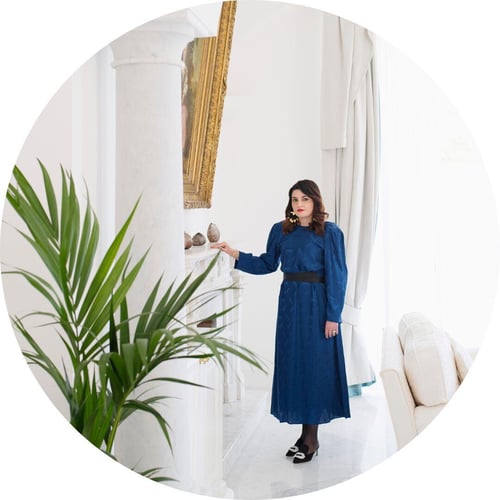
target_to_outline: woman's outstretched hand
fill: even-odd
[[[236,249],[234,249],[229,245],[225,242],[221,242],[219,243],[215,243],[211,245],[211,248],[218,249],[229,255],[235,259],[236,260],[238,260],[239,256],[239,251]]]
[[[325,328],[325,338],[331,338],[337,335],[338,333],[338,327],[339,327],[338,323],[330,321],[326,321]]]

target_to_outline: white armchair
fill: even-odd
[[[422,313],[408,313],[402,317],[397,331],[393,328],[384,329],[382,352],[381,368],[380,372],[398,448],[401,448],[417,435],[436,417],[456,391],[467,372],[473,360],[473,353],[465,349],[441,329],[435,326]]]

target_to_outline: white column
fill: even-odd
[[[188,42],[200,33],[199,20],[189,11],[183,11],[153,21],[126,34],[111,44],[114,57],[113,66],[116,70],[116,210],[117,228],[122,225],[139,196],[141,201],[129,234],[134,236],[134,256],[139,257],[150,247],[146,264],[138,282],[134,287],[130,305],[131,312],[137,312],[144,303],[158,278],[164,273],[164,289],[176,278],[183,278],[185,271],[181,107],[181,86],[182,52]],[[161,473],[189,483],[189,457],[185,450],[189,448],[190,435],[186,435],[187,423],[186,404],[174,383],[156,388],[157,393],[177,397],[181,400],[169,400],[167,407],[158,407],[173,428],[175,463],[161,431],[152,417],[137,412],[123,424],[117,439],[115,452],[120,462],[139,471],[155,467],[164,467]],[[179,376],[187,378],[179,364],[166,363],[153,376],[172,376],[172,369]]]
[[[140,255],[150,248],[146,266],[139,286],[147,293],[164,270],[167,282],[184,275],[183,200],[181,105],[181,84],[182,52],[187,43],[194,37],[194,30],[184,13],[161,18],[131,31],[112,43],[116,73],[116,111],[117,115],[116,134],[116,208],[117,228],[121,225],[140,196],[141,201],[131,229],[134,239],[134,253]]]
[[[160,275],[164,275],[164,289],[175,279],[184,278],[185,271],[181,107],[181,87],[182,53],[187,43],[196,36],[210,36],[215,34],[192,10],[185,10],[156,20],[133,30],[111,44],[114,57],[113,66],[116,70],[116,214],[117,228],[122,225],[137,199],[142,197],[130,233],[134,238],[134,256],[139,257],[149,248],[147,261],[130,301],[130,312],[138,312]],[[160,474],[175,478],[174,486],[191,492],[219,496],[231,496],[222,478],[222,398],[221,375],[215,366],[202,366],[195,359],[164,363],[151,375],[155,377],[168,376],[195,381],[214,387],[214,391],[190,388],[179,384],[163,384],[147,395],[152,396],[159,394],[171,397],[164,405],[156,407],[169,422],[173,447],[173,455],[152,416],[135,413],[122,425],[117,436],[115,453],[119,461],[139,472],[152,468],[161,468]]]

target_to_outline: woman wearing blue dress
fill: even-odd
[[[288,449],[286,455],[293,458],[294,464],[310,461],[319,448],[318,425],[341,417],[350,418],[348,393],[340,325],[347,280],[343,234],[336,224],[326,221],[327,216],[318,186],[312,180],[300,180],[290,188],[285,220],[273,225],[268,238],[266,252],[258,256],[231,248],[226,242],[212,245],[235,258],[235,268],[253,274],[266,274],[276,271],[281,262],[283,278],[280,290],[277,320],[275,354],[271,412],[279,421],[294,424],[302,424],[302,433],[296,443]]]

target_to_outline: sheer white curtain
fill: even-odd
[[[375,381],[375,374],[366,349],[361,324],[361,313],[367,288],[375,232],[377,213],[379,174],[379,122],[378,95],[374,61],[374,43],[372,35],[365,29],[333,15],[325,14],[323,26],[323,49],[321,111],[322,184],[325,200],[332,220],[344,231],[349,278],[343,315],[342,331],[348,381],[351,395],[360,394],[362,385],[369,385]]]
[[[448,99],[428,76],[403,54],[386,42],[378,39],[376,45],[377,66],[379,70],[381,132],[381,174],[379,211],[376,240],[368,289],[363,312],[363,324],[370,329],[367,346],[371,359],[378,363],[380,358],[381,333],[384,326],[397,326],[403,313],[414,311],[423,312],[464,345],[478,346],[487,327],[497,285],[496,279],[499,262],[499,241],[493,194],[480,155],[466,126]]]

